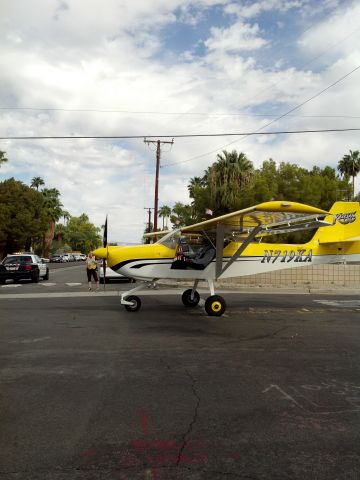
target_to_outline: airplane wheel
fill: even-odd
[[[226,308],[226,304],[224,299],[220,296],[216,295],[211,295],[213,296],[208,297],[205,302],[205,309],[208,315],[211,316],[220,316],[225,312]]]
[[[130,296],[125,299],[133,304],[130,305],[124,305],[126,310],[130,312],[135,312],[139,310],[141,306],[141,301],[139,297],[135,296]]]
[[[194,295],[192,299],[191,297],[192,289],[187,289],[189,290],[184,291],[182,295],[182,300],[183,304],[187,307],[194,307],[198,304],[200,300],[200,296],[198,292],[196,291],[194,291]]]

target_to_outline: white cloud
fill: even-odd
[[[237,22],[228,28],[219,28],[215,27],[211,29],[212,36],[204,42],[206,47],[210,50],[215,50],[225,52],[233,52],[250,51],[258,49],[267,45],[268,41],[258,36],[259,30],[258,24],[252,25],[239,22]]]
[[[235,15],[243,19],[250,19],[255,17],[264,12],[274,11],[285,12],[292,9],[298,9],[302,7],[308,3],[307,0],[261,0],[247,3],[243,2],[231,3],[224,8],[226,13]]]

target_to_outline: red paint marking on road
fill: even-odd
[[[141,427],[145,436],[147,436],[149,435],[148,424],[148,419],[147,412],[144,410],[140,410],[140,421]]]
[[[89,448],[87,449],[85,449],[80,455],[85,458],[88,458],[95,455],[95,453],[93,449]]]
[[[235,461],[239,461],[241,458],[241,454],[239,452],[236,452],[232,453],[230,456],[229,454],[229,458],[233,459]]]
[[[131,440],[130,445],[131,447],[137,450],[144,450],[148,448],[148,442],[142,439],[137,439],[132,441]]]

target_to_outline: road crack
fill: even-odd
[[[186,447],[187,443],[187,438],[191,433],[196,422],[198,417],[198,412],[200,404],[200,398],[195,387],[196,382],[194,378],[188,370],[185,370],[187,376],[190,378],[191,382],[191,386],[193,394],[196,399],[196,404],[194,409],[194,413],[191,421],[189,425],[187,430],[182,437],[182,444],[179,451],[177,460],[176,464],[178,467],[181,461],[183,452]]]

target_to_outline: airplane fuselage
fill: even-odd
[[[227,278],[261,273],[290,268],[328,263],[338,263],[360,261],[360,249],[359,242],[350,243],[346,245],[342,244],[320,245],[316,242],[310,242],[306,244],[285,244],[253,243],[249,244],[239,257],[229,266],[219,278]],[[125,276],[137,279],[148,280],[161,278],[176,279],[195,279],[216,280],[216,258],[202,270],[195,270],[189,266],[181,270],[172,268],[175,259],[176,251],[160,244],[156,244],[142,245],[134,247],[108,247],[108,266]],[[232,241],[223,251],[222,265],[225,266],[242,244]]]

